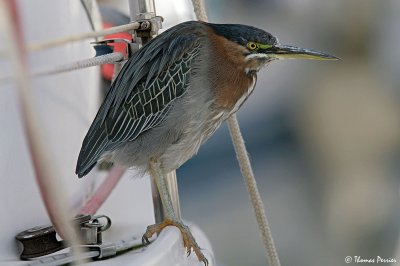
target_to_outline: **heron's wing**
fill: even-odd
[[[183,95],[189,83],[191,73],[190,68],[192,60],[199,54],[199,42],[197,34],[186,34],[180,35],[166,32],[161,36],[154,39],[147,45],[139,51],[126,63],[110,89],[91,126],[83,142],[77,165],[76,172],[80,177],[85,175],[93,168],[97,161],[104,152],[113,150],[122,144],[135,139],[143,132],[156,126],[163,120],[174,101]]]

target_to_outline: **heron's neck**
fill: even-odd
[[[244,57],[245,48],[238,48],[237,44],[235,44],[215,34],[211,33],[210,35],[210,46],[208,49],[211,53],[209,61],[208,74],[210,81],[211,89],[214,91],[216,98],[215,104],[219,107],[227,110],[231,110],[236,106],[237,102],[249,93],[249,89],[252,85],[254,80],[254,73],[246,72],[245,55]]]

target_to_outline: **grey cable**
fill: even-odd
[[[47,41],[30,44],[27,44],[27,49],[26,47],[27,52],[34,52],[47,49],[53,47],[63,45],[72,42],[80,41],[86,39],[91,39],[117,33],[123,32],[127,32],[140,28],[140,22],[133,22],[128,24],[117,26],[102,30],[83,33],[81,34],[73,35]],[[7,56],[7,51],[0,50],[0,59]]]
[[[94,66],[105,64],[112,64],[119,61],[122,61],[124,58],[123,54],[119,52],[115,52],[108,54],[99,56],[87,59],[80,60],[69,64],[66,64],[51,68],[52,69],[38,71],[38,72],[33,72],[32,77],[38,77],[48,75],[58,74],[59,73],[72,71],[81,69]]]
[[[229,129],[240,168],[252,203],[256,218],[261,234],[264,245],[266,249],[267,254],[267,258],[270,266],[279,266],[280,264],[279,258],[275,247],[274,242],[269,224],[265,213],[264,208],[263,202],[260,195],[249,158],[242,135],[241,134],[237,118],[234,114],[228,120]]]
[[[57,74],[81,69],[104,64],[113,64],[122,61],[124,58],[123,54],[119,52],[112,53],[87,59],[85,59],[74,62],[53,67],[46,69],[33,72],[30,76],[31,78],[35,78],[44,76]],[[0,77],[0,84],[13,81],[15,77],[11,76],[7,76],[3,77]]]
[[[63,185],[62,179],[58,178],[57,168],[51,154],[47,148],[47,143],[42,133],[42,121],[38,115],[37,108],[38,103],[33,100],[31,85],[26,62],[27,54],[24,48],[24,42],[21,29],[16,22],[18,13],[13,11],[12,1],[0,1],[0,30],[4,31],[7,40],[9,55],[13,70],[16,74],[16,89],[22,123],[34,170],[34,175],[40,190],[41,196],[49,216],[58,233],[71,245],[77,246],[79,242],[75,229],[69,222],[70,213],[66,210],[68,205],[67,200],[61,189]],[[74,250],[74,256],[78,256],[82,253],[79,248]]]
[[[139,22],[133,22],[131,23],[106,29],[97,31],[89,32],[65,37],[48,41],[37,43],[32,44],[28,44],[27,48],[28,52],[32,52],[50,48],[51,47],[62,45],[71,42],[80,41],[86,39],[90,39],[103,36],[117,33],[122,32],[134,30],[139,28],[140,24]]]
[[[207,11],[206,13],[205,5],[203,0],[192,0],[192,4],[193,4],[194,11],[198,20],[207,22],[208,20]]]
[[[228,120],[229,129],[236,154],[239,164],[251,201],[262,238],[266,251],[267,258],[270,266],[280,266],[280,263],[268,221],[264,209],[264,205],[260,196],[250,161],[240,129],[236,115],[234,113]],[[192,0],[193,6],[198,20],[208,21],[207,15],[205,9],[204,0]]]

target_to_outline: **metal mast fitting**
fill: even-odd
[[[145,44],[153,37],[158,34],[158,31],[162,28],[162,24],[163,18],[158,16],[156,16],[156,12],[154,0],[129,0],[130,14],[132,21],[140,22],[140,27],[135,30],[135,41],[141,44]],[[135,12],[139,11],[139,13]]]

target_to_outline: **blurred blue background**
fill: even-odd
[[[327,1],[309,0],[208,0],[207,5],[210,21],[220,23],[242,23],[262,28],[277,36],[281,43],[319,50],[338,56],[344,60],[333,62],[294,60],[275,62],[259,72],[257,88],[239,112],[238,116],[264,202],[282,265],[346,265],[345,256],[359,256],[366,258],[387,257],[400,261],[398,250],[399,218],[399,157],[400,123],[399,117],[400,53],[398,46],[400,42],[400,1],[348,0]],[[226,124],[200,149],[200,153],[178,170],[178,176],[183,217],[196,223],[205,231],[212,243],[218,260],[224,265],[266,265],[266,259],[249,199],[240,173]]]

